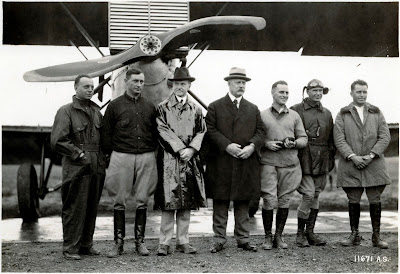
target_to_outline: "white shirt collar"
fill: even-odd
[[[175,95],[179,103],[180,102],[183,100],[182,104],[185,104],[187,100],[187,95],[186,95],[183,97],[182,97]]]
[[[363,114],[364,110],[364,105],[360,107],[359,107],[355,105],[354,105],[361,120],[363,123],[364,117],[364,112]]]
[[[234,97],[230,92],[228,92],[228,96],[229,96],[232,102],[236,99],[238,103],[238,107],[239,107],[241,99],[242,99],[242,96],[238,97]]]

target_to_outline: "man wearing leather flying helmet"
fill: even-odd
[[[299,113],[305,128],[308,138],[307,146],[299,150],[298,155],[302,169],[302,179],[298,191],[303,197],[297,211],[298,221],[298,229],[297,233],[296,244],[301,247],[305,247],[311,245],[325,245],[326,241],[313,232],[319,208],[319,195],[324,189],[326,185],[326,175],[334,166],[335,148],[333,138],[333,119],[330,111],[321,105],[321,101],[323,94],[327,94],[329,90],[319,79],[312,79],[303,89],[303,101],[290,108]],[[304,91],[307,92],[308,97],[304,99]]]

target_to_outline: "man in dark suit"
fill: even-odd
[[[226,241],[226,231],[229,203],[233,200],[234,206],[235,223],[234,234],[239,248],[249,251],[257,251],[256,246],[249,244],[249,231],[250,227],[248,211],[250,199],[260,199],[260,167],[256,151],[260,149],[263,144],[266,132],[260,116],[260,112],[256,106],[242,97],[245,91],[246,82],[252,80],[247,77],[244,69],[234,67],[230,71],[230,75],[224,78],[228,82],[229,92],[226,96],[210,104],[206,118],[209,151],[207,159],[206,180],[206,186],[207,196],[213,199],[213,220],[214,242],[211,252],[215,253],[221,251]]]

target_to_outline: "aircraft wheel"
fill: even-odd
[[[258,200],[250,200],[249,207],[249,217],[254,217],[255,214],[259,208],[259,205],[260,201]]]
[[[37,175],[34,166],[28,163],[25,163],[20,166],[18,170],[17,181],[17,188],[18,202],[20,215],[24,222],[32,222],[37,221],[38,217],[40,217],[39,208],[38,185]]]

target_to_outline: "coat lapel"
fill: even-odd
[[[228,111],[234,116],[236,115],[238,111],[230,99],[230,98],[227,93],[224,99],[224,104],[225,104]]]
[[[350,112],[358,127],[361,129],[363,128],[363,122],[361,121],[361,117],[359,117],[359,116],[356,109],[352,106],[349,111],[350,111]]]

